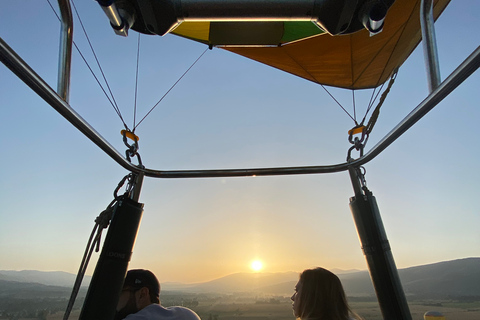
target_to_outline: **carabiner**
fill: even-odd
[[[125,153],[128,161],[131,162],[131,157],[137,156],[138,162],[139,162],[139,166],[143,166],[140,155],[139,155],[138,151],[139,147],[138,146],[138,142],[139,138],[132,132],[125,130],[121,130],[121,133],[123,137],[123,141],[124,143],[127,147],[128,148]],[[128,142],[127,137],[133,140],[134,142],[131,146]]]

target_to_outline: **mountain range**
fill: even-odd
[[[453,296],[480,296],[480,258],[467,258],[407,268],[399,270],[399,276],[406,294],[416,296],[428,296],[434,298]],[[172,290],[192,292],[254,292],[286,296],[293,294],[293,289],[298,279],[298,273],[289,272],[287,273],[259,273],[255,274],[249,273],[237,273],[207,282],[191,285],[175,283],[166,283],[162,285],[165,290]],[[355,270],[347,272],[339,270],[332,270],[341,280],[346,292],[350,296],[373,296],[375,292],[368,272]]]
[[[7,270],[0,270],[0,280],[8,281],[12,281],[24,283],[35,283],[52,286],[68,286],[73,287],[76,277],[76,275],[70,273],[59,271],[48,271],[26,270],[19,271]],[[82,286],[88,286],[92,276],[85,276],[82,283]]]
[[[399,274],[406,296],[437,298],[460,297],[480,297],[480,258],[467,258],[407,268],[399,270]],[[298,273],[294,272],[284,273],[236,273],[207,282],[191,284],[168,282],[162,284],[162,291],[178,291],[194,293],[205,293],[209,292],[224,293],[247,292],[286,296],[291,295],[298,278]],[[7,294],[9,290],[26,286],[35,290],[46,290],[50,292],[62,291],[73,286],[75,275],[63,272],[19,271],[0,271],[0,296]],[[338,270],[331,270],[339,276],[346,291],[349,296],[365,297],[374,296],[374,289],[367,271],[350,270],[346,271]],[[85,277],[84,286],[88,285],[91,277]]]

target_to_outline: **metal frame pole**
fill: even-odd
[[[116,312],[116,309],[123,285],[139,228],[143,212],[143,204],[138,202],[143,182],[144,173],[139,173],[132,178],[133,188],[130,192],[119,198],[114,210],[104,244],[91,281],[79,319],[85,320],[96,319],[103,319],[108,320],[113,319]]]
[[[71,63],[73,36],[73,22],[71,9],[69,0],[58,0],[58,2],[62,18],[61,26],[60,45],[59,61],[57,90],[58,94],[64,101],[69,102],[70,84]]]
[[[142,186],[143,186],[144,175],[141,171],[141,173],[136,174],[135,180],[135,184],[130,197],[131,199],[137,202],[139,201],[140,194]]]
[[[436,89],[440,85],[441,81],[439,62],[438,55],[434,25],[433,8],[433,0],[421,0],[420,16],[423,45],[428,84],[430,92]]]
[[[64,101],[46,84],[44,80],[40,77],[0,38],[0,60],[35,92],[95,144],[115,161],[127,170],[137,173],[143,172],[146,176],[160,178],[195,178],[249,176],[286,175],[313,174],[330,173],[346,171],[350,165],[359,166],[372,160],[431,110],[480,67],[480,46],[466,59],[432,92],[411,112],[367,153],[363,156],[350,163],[347,162],[333,165],[298,167],[264,168],[244,169],[200,170],[164,171],[137,167],[129,162]]]
[[[143,204],[137,202],[128,198],[121,198],[115,206],[111,222],[88,290],[79,319],[85,320],[100,319],[109,320],[113,319],[115,314],[122,287],[134,246],[143,213]]]
[[[412,318],[402,286],[400,280],[393,256],[375,197],[367,188],[360,185],[360,175],[358,167],[351,166],[349,171],[355,195],[350,200],[350,207],[354,220],[361,245],[369,270],[371,279],[374,286],[381,311],[384,319],[395,320],[411,320]]]
[[[439,103],[480,67],[480,46],[466,59],[443,81],[439,87],[435,90],[368,152],[363,156],[350,163],[345,163],[322,166],[294,167],[247,169],[199,170],[165,171],[139,168],[130,163],[66,103],[43,81],[0,37],[0,60],[14,73],[51,106],[115,161],[127,170],[138,173],[143,172],[145,176],[161,178],[191,178],[220,177],[274,175],[312,174],[329,173],[346,171],[350,165],[356,166],[365,164],[377,156]]]

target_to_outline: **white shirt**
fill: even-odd
[[[142,309],[136,313],[128,315],[124,320],[201,320],[199,316],[194,312],[188,308],[180,307],[171,307],[165,308],[158,304],[154,303]]]

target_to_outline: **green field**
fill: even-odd
[[[161,295],[163,306],[183,305],[196,311],[203,320],[294,320],[291,302],[288,297],[270,297],[245,294],[226,295],[218,294],[171,294]],[[439,311],[443,313],[447,320],[480,320],[480,300],[471,299],[467,300],[416,300],[408,301],[413,320],[422,320],[425,312],[430,311]],[[16,319],[31,320],[35,319],[50,320],[63,320],[63,310],[58,308],[58,300],[52,302],[52,308],[49,307],[49,303],[44,300],[42,309],[33,301],[29,302],[25,298],[21,306],[22,310],[12,310],[8,313],[0,312],[0,319]],[[368,301],[358,301],[358,299],[351,299],[351,308],[366,320],[383,320],[377,302],[372,299]],[[69,319],[77,320],[80,312],[78,305]],[[31,310],[26,309],[28,305],[36,307]],[[65,306],[67,301],[62,301]]]
[[[292,313],[291,303],[284,301],[278,304],[240,304],[236,303],[209,305],[199,305],[195,309],[203,320],[268,320],[272,319],[281,320],[294,320]],[[445,315],[447,320],[480,320],[480,301],[467,303],[457,303],[453,301],[432,302],[422,303],[421,301],[409,302],[412,319],[422,320],[426,311],[440,311]],[[377,302],[351,302],[352,309],[366,320],[381,320],[383,319]]]

